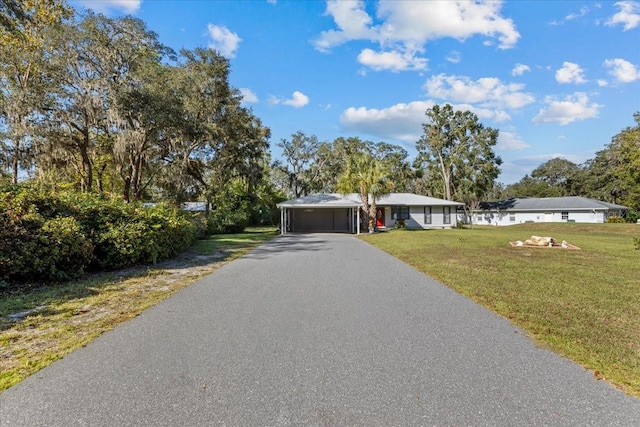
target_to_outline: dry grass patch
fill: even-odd
[[[364,240],[377,246],[508,319],[524,329],[541,344],[593,371],[598,379],[605,379],[630,394],[640,396],[640,251],[634,249],[634,238],[640,237],[640,226],[623,224],[528,224],[505,227],[480,227],[460,230],[398,231],[362,236]],[[510,246],[509,241],[523,240],[532,235],[544,235],[579,246],[582,250],[542,249]]]
[[[0,391],[4,390],[75,349],[84,346],[101,334],[136,316],[149,307],[243,254],[276,235],[275,230],[265,228],[234,235],[221,235],[200,241],[179,257],[153,266],[136,268],[89,276],[82,280],[32,289],[27,287],[9,292],[6,288],[0,296]]]

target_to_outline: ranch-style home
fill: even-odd
[[[353,193],[344,195],[333,193],[321,193],[306,196],[276,204],[280,211],[280,225],[281,235],[290,232],[325,232],[358,233],[368,230],[366,215],[361,212],[362,204],[359,194]],[[456,210],[462,203],[455,202],[409,193],[391,193],[376,201],[377,210],[376,215],[376,228],[382,230],[393,228],[397,222],[403,222],[407,229],[450,228],[456,226],[457,220]]]
[[[629,208],[624,206],[600,201],[578,196],[568,197],[530,198],[514,198],[497,202],[485,202],[480,204],[480,208],[472,212],[472,218],[473,224],[505,226],[524,223],[541,222],[566,222],[589,223],[605,223],[610,216],[625,216]]]

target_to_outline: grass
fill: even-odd
[[[84,346],[101,334],[136,316],[146,309],[179,290],[194,283],[198,279],[236,258],[276,235],[276,230],[272,228],[252,228],[243,233],[231,235],[217,235],[205,240],[197,241],[187,252],[176,258],[151,267],[142,267],[88,276],[82,280],[34,288],[23,287],[16,290],[0,289],[0,392],[12,386],[75,349]]]
[[[640,225],[626,224],[528,224],[506,227],[477,227],[469,229],[415,231],[400,230],[372,235],[363,235],[362,239],[382,249],[508,319],[525,330],[541,345],[577,362],[593,372],[596,378],[606,380],[629,394],[640,397],[640,252],[634,248],[634,238],[640,237]],[[524,240],[532,235],[550,236],[577,246],[582,250],[550,248],[510,247],[509,241]]]

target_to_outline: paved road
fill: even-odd
[[[505,321],[379,250],[348,235],[290,235],[273,240],[247,256],[228,265],[103,336],[85,348],[76,351],[0,395],[0,424],[8,426],[186,426],[190,425],[267,426],[309,425],[314,426],[522,425],[640,426],[640,400],[623,394],[575,364],[536,347],[522,332]]]

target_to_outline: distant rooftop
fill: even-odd
[[[567,197],[529,198],[513,198],[497,202],[482,202],[479,210],[522,211],[566,210],[608,210],[613,209],[624,210],[628,210],[628,207],[578,196],[569,196]]]

